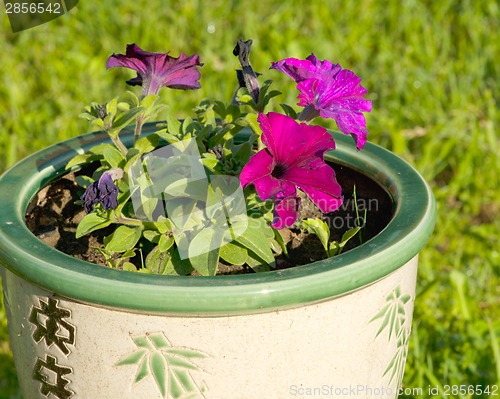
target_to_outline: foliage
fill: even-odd
[[[180,102],[171,90],[159,93],[175,114],[180,115],[212,92],[224,93],[228,101],[233,94],[235,60],[231,53],[236,36],[252,37],[259,50],[252,54],[253,67],[260,72],[267,69],[269,60],[287,56],[304,57],[314,50],[318,58],[337,58],[342,65],[363,71],[377,112],[368,117],[369,139],[391,149],[411,162],[430,182],[438,202],[439,220],[431,242],[421,255],[413,325],[404,383],[405,388],[423,387],[450,384],[491,384],[500,382],[500,358],[498,347],[500,332],[500,264],[497,240],[500,223],[498,197],[500,161],[496,153],[499,142],[495,127],[499,122],[495,96],[500,90],[498,86],[498,34],[499,6],[495,0],[473,1],[422,1],[304,2],[296,0],[258,2],[213,0],[208,7],[200,0],[172,1],[123,1],[117,2],[80,2],[69,14],[50,23],[15,35],[11,34],[7,18],[3,15],[0,46],[3,56],[0,83],[0,171],[38,149],[86,130],[85,123],[74,118],[84,104],[97,99],[101,104],[109,99],[106,94],[129,76],[126,71],[109,77],[101,64],[110,49],[120,48],[124,43],[139,42],[149,49],[161,50],[174,44],[213,61],[204,66],[204,74],[218,77],[202,83],[202,93],[186,93]],[[0,397],[13,398],[17,391],[2,314],[1,319]],[[291,89],[279,98],[284,102],[294,104],[296,91]],[[280,87],[287,77],[275,75],[275,84]]]

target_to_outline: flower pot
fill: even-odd
[[[376,236],[354,249],[333,258],[289,269],[255,274],[209,277],[154,276],[105,268],[75,259],[42,243],[25,227],[24,216],[29,202],[42,187],[64,173],[64,166],[70,158],[107,138],[101,132],[71,139],[34,154],[7,171],[0,179],[0,260],[11,344],[24,399],[45,397],[62,398],[195,398],[236,399],[314,397],[374,397],[395,398],[404,371],[415,292],[418,253],[429,238],[435,222],[435,203],[429,187],[414,169],[392,153],[371,144],[358,153],[349,137],[334,132],[337,148],[327,158],[362,173],[383,187],[393,201],[393,216],[388,225]]]

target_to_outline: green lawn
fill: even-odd
[[[201,90],[188,92],[162,90],[162,96],[171,103],[171,110],[182,117],[203,97],[231,98],[235,85],[234,71],[238,66],[232,51],[237,38],[253,39],[252,63],[255,69],[275,81],[275,87],[290,88],[276,102],[295,104],[297,92],[290,80],[280,73],[267,70],[271,62],[286,57],[304,57],[314,52],[319,59],[327,58],[357,72],[369,90],[374,110],[367,118],[371,141],[389,148],[412,163],[431,184],[438,203],[439,216],[435,233],[421,255],[414,322],[404,382],[410,397],[443,397],[445,385],[500,385],[500,256],[498,245],[500,226],[499,180],[500,162],[496,153],[500,143],[496,128],[499,117],[495,95],[499,93],[498,72],[500,10],[496,0],[452,0],[430,1],[407,0],[317,1],[278,0],[246,1],[199,0],[167,1],[122,0],[118,1],[82,1],[67,15],[47,24],[13,35],[2,7],[0,22],[0,171],[27,155],[47,145],[84,132],[87,124],[77,118],[83,106],[92,101],[103,103],[125,88],[124,80],[133,76],[130,71],[119,69],[105,71],[104,62],[111,53],[124,53],[126,43],[136,42],[146,50],[199,53],[203,61]],[[3,307],[0,316],[0,398],[19,397],[7,335]],[[440,396],[428,395],[428,386],[440,386]],[[409,393],[412,388],[423,388],[423,395]],[[454,398],[471,396],[449,395]]]

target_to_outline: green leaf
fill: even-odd
[[[326,252],[328,253],[329,246],[330,230],[328,224],[322,220],[318,218],[310,218],[302,220],[302,226],[307,229],[308,232],[314,234],[318,237],[322,244]]]
[[[333,241],[329,243],[328,256],[331,257],[336,255],[339,254],[340,248],[339,244],[337,241]]]
[[[94,182],[94,181],[91,177],[83,175],[81,175],[75,177],[75,182],[81,187],[86,188]]]
[[[342,236],[341,241],[339,244],[339,249],[338,253],[340,253],[349,240],[355,236],[361,229],[360,227],[354,227],[356,228],[352,228],[345,232]]]
[[[155,225],[158,230],[161,234],[164,234],[173,230],[173,227],[171,222],[170,219],[169,219],[162,215],[161,214],[158,218],[157,222],[155,222]]]
[[[222,164],[221,164],[219,160],[215,159],[207,158],[202,158],[201,161],[204,166],[209,170],[216,173],[217,171],[217,167],[219,167],[220,168]]]
[[[76,238],[79,238],[96,230],[104,228],[111,224],[111,219],[103,217],[94,212],[88,214],[82,219],[78,225],[76,232]]]
[[[144,238],[145,238],[149,241],[157,244],[159,240],[161,235],[158,231],[154,230],[144,230],[142,234],[143,234]]]
[[[259,272],[266,272],[271,270],[271,266],[263,261],[257,255],[251,251],[248,251],[248,257],[246,262],[248,266],[250,266],[254,272],[258,273]]]
[[[156,134],[153,134],[143,137],[136,141],[135,145],[134,143],[134,148],[138,149],[141,153],[147,153],[152,151],[158,147],[160,141],[160,137]]]
[[[155,94],[149,94],[141,100],[141,104],[140,102],[141,107],[148,108],[152,107],[158,99],[159,97],[159,95]]]
[[[136,94],[134,92],[130,91],[126,91],[126,95],[129,97],[130,101],[130,105],[133,107],[138,107],[140,103],[138,98]]]
[[[166,119],[167,119],[167,129],[168,133],[172,134],[172,135],[177,137],[180,133],[181,126],[181,122],[177,119],[173,117],[169,114]]]
[[[172,236],[168,236],[164,234],[160,237],[158,244],[158,250],[159,248],[160,252],[164,252],[170,249],[174,243],[174,239]]]
[[[288,256],[287,246],[281,233],[279,230],[273,229],[274,231],[274,238],[280,246],[283,253],[287,256]]]
[[[194,269],[203,276],[215,276],[219,265],[219,248],[217,248],[201,254],[194,256],[190,256],[189,260]]]
[[[84,154],[78,154],[71,159],[67,164],[65,168],[66,170],[71,168],[71,167],[87,163],[90,163],[97,160],[101,158],[100,156],[92,153],[88,153]]]
[[[116,148],[113,144],[107,143],[102,143],[104,144],[99,144],[93,147],[89,150],[89,153],[96,155],[99,155],[103,157],[107,149],[111,151],[116,150]]]
[[[243,265],[247,261],[248,257],[248,253],[247,249],[243,247],[239,244],[230,242],[220,247],[220,257],[227,262],[232,265]]]
[[[111,235],[109,240],[105,247],[106,250],[117,252],[124,252],[130,249],[134,248],[141,236],[142,230],[141,226],[137,226],[131,227],[122,225],[117,228]]]
[[[274,261],[274,257],[269,244],[266,234],[262,234],[266,230],[264,226],[268,227],[265,221],[258,221],[258,219],[249,219],[248,226],[244,233],[236,238],[235,241],[254,252],[261,259],[268,264],[272,264]],[[273,235],[275,234],[271,231]]]
[[[155,274],[163,274],[171,257],[171,254],[167,252],[161,252],[157,246],[150,251],[145,260],[145,267],[150,271]]]
[[[286,104],[280,104],[280,105],[287,116],[291,117],[293,119],[297,119],[298,114],[297,113],[292,107]]]
[[[104,149],[103,154],[104,158],[112,168],[117,168],[123,166],[122,163],[124,163],[125,159],[123,155],[116,147],[112,146],[111,146]]]
[[[106,104],[106,112],[107,116],[110,116],[112,120],[114,118],[117,112],[118,97],[117,99],[117,97],[113,99]]]
[[[137,270],[136,266],[132,263],[127,261],[122,264],[122,268],[124,271],[137,272]]]
[[[188,259],[181,259],[179,253],[177,249],[175,249],[172,254],[172,256],[168,262],[166,267],[163,273],[165,275],[180,275],[185,276],[191,274],[193,270],[193,267]]]
[[[136,117],[139,114],[143,111],[143,107],[136,107],[138,108],[133,108],[119,115],[113,122],[112,129],[110,129],[109,133],[115,136],[117,136],[120,130],[121,130],[132,122]]]

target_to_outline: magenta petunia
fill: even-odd
[[[135,44],[129,44],[126,48],[126,54],[114,54],[108,58],[106,65],[107,69],[115,67],[124,67],[132,69],[137,72],[137,77],[128,81],[129,84],[136,85],[142,85],[144,96],[151,94],[157,94],[161,87],[165,86],[170,88],[186,90],[200,88],[200,73],[197,67],[202,65],[199,60],[199,55],[186,56],[183,52],[178,58],[169,56],[168,53],[156,53],[144,51]]]
[[[299,123],[287,116],[276,113],[259,114],[258,120],[262,131],[262,141],[267,147],[256,153],[244,167],[240,176],[240,182],[243,187],[253,184],[261,200],[275,199],[275,219],[272,227],[280,228],[291,225],[295,222],[299,203],[297,195],[297,188],[304,192],[324,213],[333,211],[339,208],[342,203],[341,187],[336,180],[334,170],[324,162],[323,155],[327,151],[335,148],[335,142],[325,128],[318,126],[311,126],[304,123]]]
[[[371,101],[364,98],[367,91],[360,83],[361,79],[353,72],[327,60],[320,61],[312,54],[304,60],[288,58],[272,64],[271,68],[281,71],[297,82],[297,87],[300,92],[298,96],[300,106],[306,107],[303,113],[309,119],[318,116],[335,119],[338,127],[343,133],[351,135],[356,142],[358,149],[364,148],[367,136],[366,122],[363,112],[370,112],[372,107]]]

